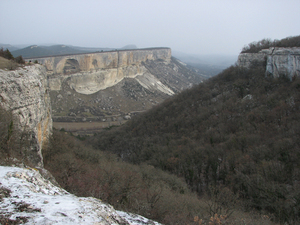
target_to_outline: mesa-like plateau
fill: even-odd
[[[134,115],[147,110],[171,96],[183,90],[201,82],[204,78],[190,69],[183,63],[177,59],[172,57],[170,48],[148,48],[150,49],[121,50],[72,55],[45,57],[27,59],[27,61],[36,61],[45,66],[47,74],[53,115],[54,125],[59,129],[74,130],[83,129],[84,133],[93,132],[99,128],[115,125],[119,125],[125,122]],[[71,122],[90,122],[93,124],[85,124],[81,127]]]

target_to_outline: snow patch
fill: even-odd
[[[159,225],[159,223],[152,221],[138,215],[117,211],[111,206],[98,199],[90,197],[78,197],[69,193],[65,190],[52,184],[52,183],[42,177],[38,170],[30,168],[6,167],[0,166],[0,189],[10,190],[10,193],[0,197],[0,215],[13,220],[20,218],[26,218],[26,224],[62,224],[66,225],[70,224],[126,224],[135,225],[148,224]]]

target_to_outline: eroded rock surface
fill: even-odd
[[[296,77],[300,76],[300,47],[288,48],[276,48],[272,47],[272,48],[262,50],[258,53],[243,53],[239,55],[238,60],[238,65],[245,67],[248,67],[254,62],[262,63],[266,65],[266,75],[271,76],[276,78],[280,76],[287,76],[291,80]]]
[[[21,132],[26,132],[30,143],[30,149],[26,149],[26,157],[33,165],[42,166],[42,156],[41,151],[44,145],[47,141],[52,129],[51,104],[48,88],[45,68],[40,65],[32,65],[17,69],[13,71],[0,70],[0,92],[1,106],[7,110],[12,112],[15,118],[18,122],[17,126]]]
[[[116,125],[124,122],[125,116],[129,114],[133,115],[146,110],[161,102],[172,95],[201,82],[204,78],[186,67],[183,63],[171,56],[171,49],[167,48],[154,48],[150,49],[125,50],[105,52],[38,58],[39,63],[45,65],[48,77],[54,120],[60,122],[83,122],[104,121],[108,126],[112,124]]]
[[[42,177],[38,170],[30,168],[4,167],[0,167],[0,218],[10,220],[11,224],[16,221],[23,222],[27,224],[60,224],[64,225],[69,224],[86,224],[116,225],[120,224],[125,225],[159,225],[159,223],[152,221],[141,216],[120,211],[116,211],[113,207],[105,203],[98,199],[90,197],[77,197],[58,187]]]

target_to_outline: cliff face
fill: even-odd
[[[134,78],[137,76],[145,74],[147,71],[143,65],[142,67],[142,62],[146,62],[148,60],[156,60],[158,59],[166,61],[170,61],[171,55],[171,50],[167,48],[160,48],[158,49],[151,49],[129,50],[84,54],[61,56],[38,58],[38,62],[45,65],[49,79],[50,89],[56,91],[61,90],[62,88],[61,84],[68,79],[68,85],[77,92],[83,94],[92,94],[117,84],[125,78]],[[168,94],[174,94],[167,87],[166,90],[161,89]]]
[[[47,87],[47,82],[46,71],[44,67],[40,65],[34,65],[32,66],[28,66],[12,71],[8,71],[0,70],[0,90],[1,106],[7,110],[11,110],[18,123],[18,128],[23,132],[28,134],[30,145],[30,149],[26,149],[26,157],[34,166],[43,166],[42,156],[41,151],[44,145],[47,141],[52,129],[51,106],[50,98]]]
[[[182,63],[171,57],[171,49],[167,48],[154,48],[148,49],[126,50],[73,55],[60,56],[30,59],[32,61],[38,60],[39,63],[45,65],[48,77],[54,120],[64,122],[79,121],[101,121],[107,123],[120,124],[126,118],[131,118],[129,114],[146,110],[170,96],[182,90],[190,87],[194,84],[197,84],[204,79],[194,72],[190,70]]]
[[[266,64],[266,75],[270,75],[274,77],[278,77],[282,75],[287,76],[291,81],[295,77],[300,76],[300,48],[273,48],[261,50],[259,53],[243,53],[239,55],[238,60],[238,65],[245,67],[250,67],[251,63],[255,61]]]

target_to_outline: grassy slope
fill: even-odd
[[[15,69],[18,65],[16,62],[6,59],[2,57],[0,57],[0,69]]]

